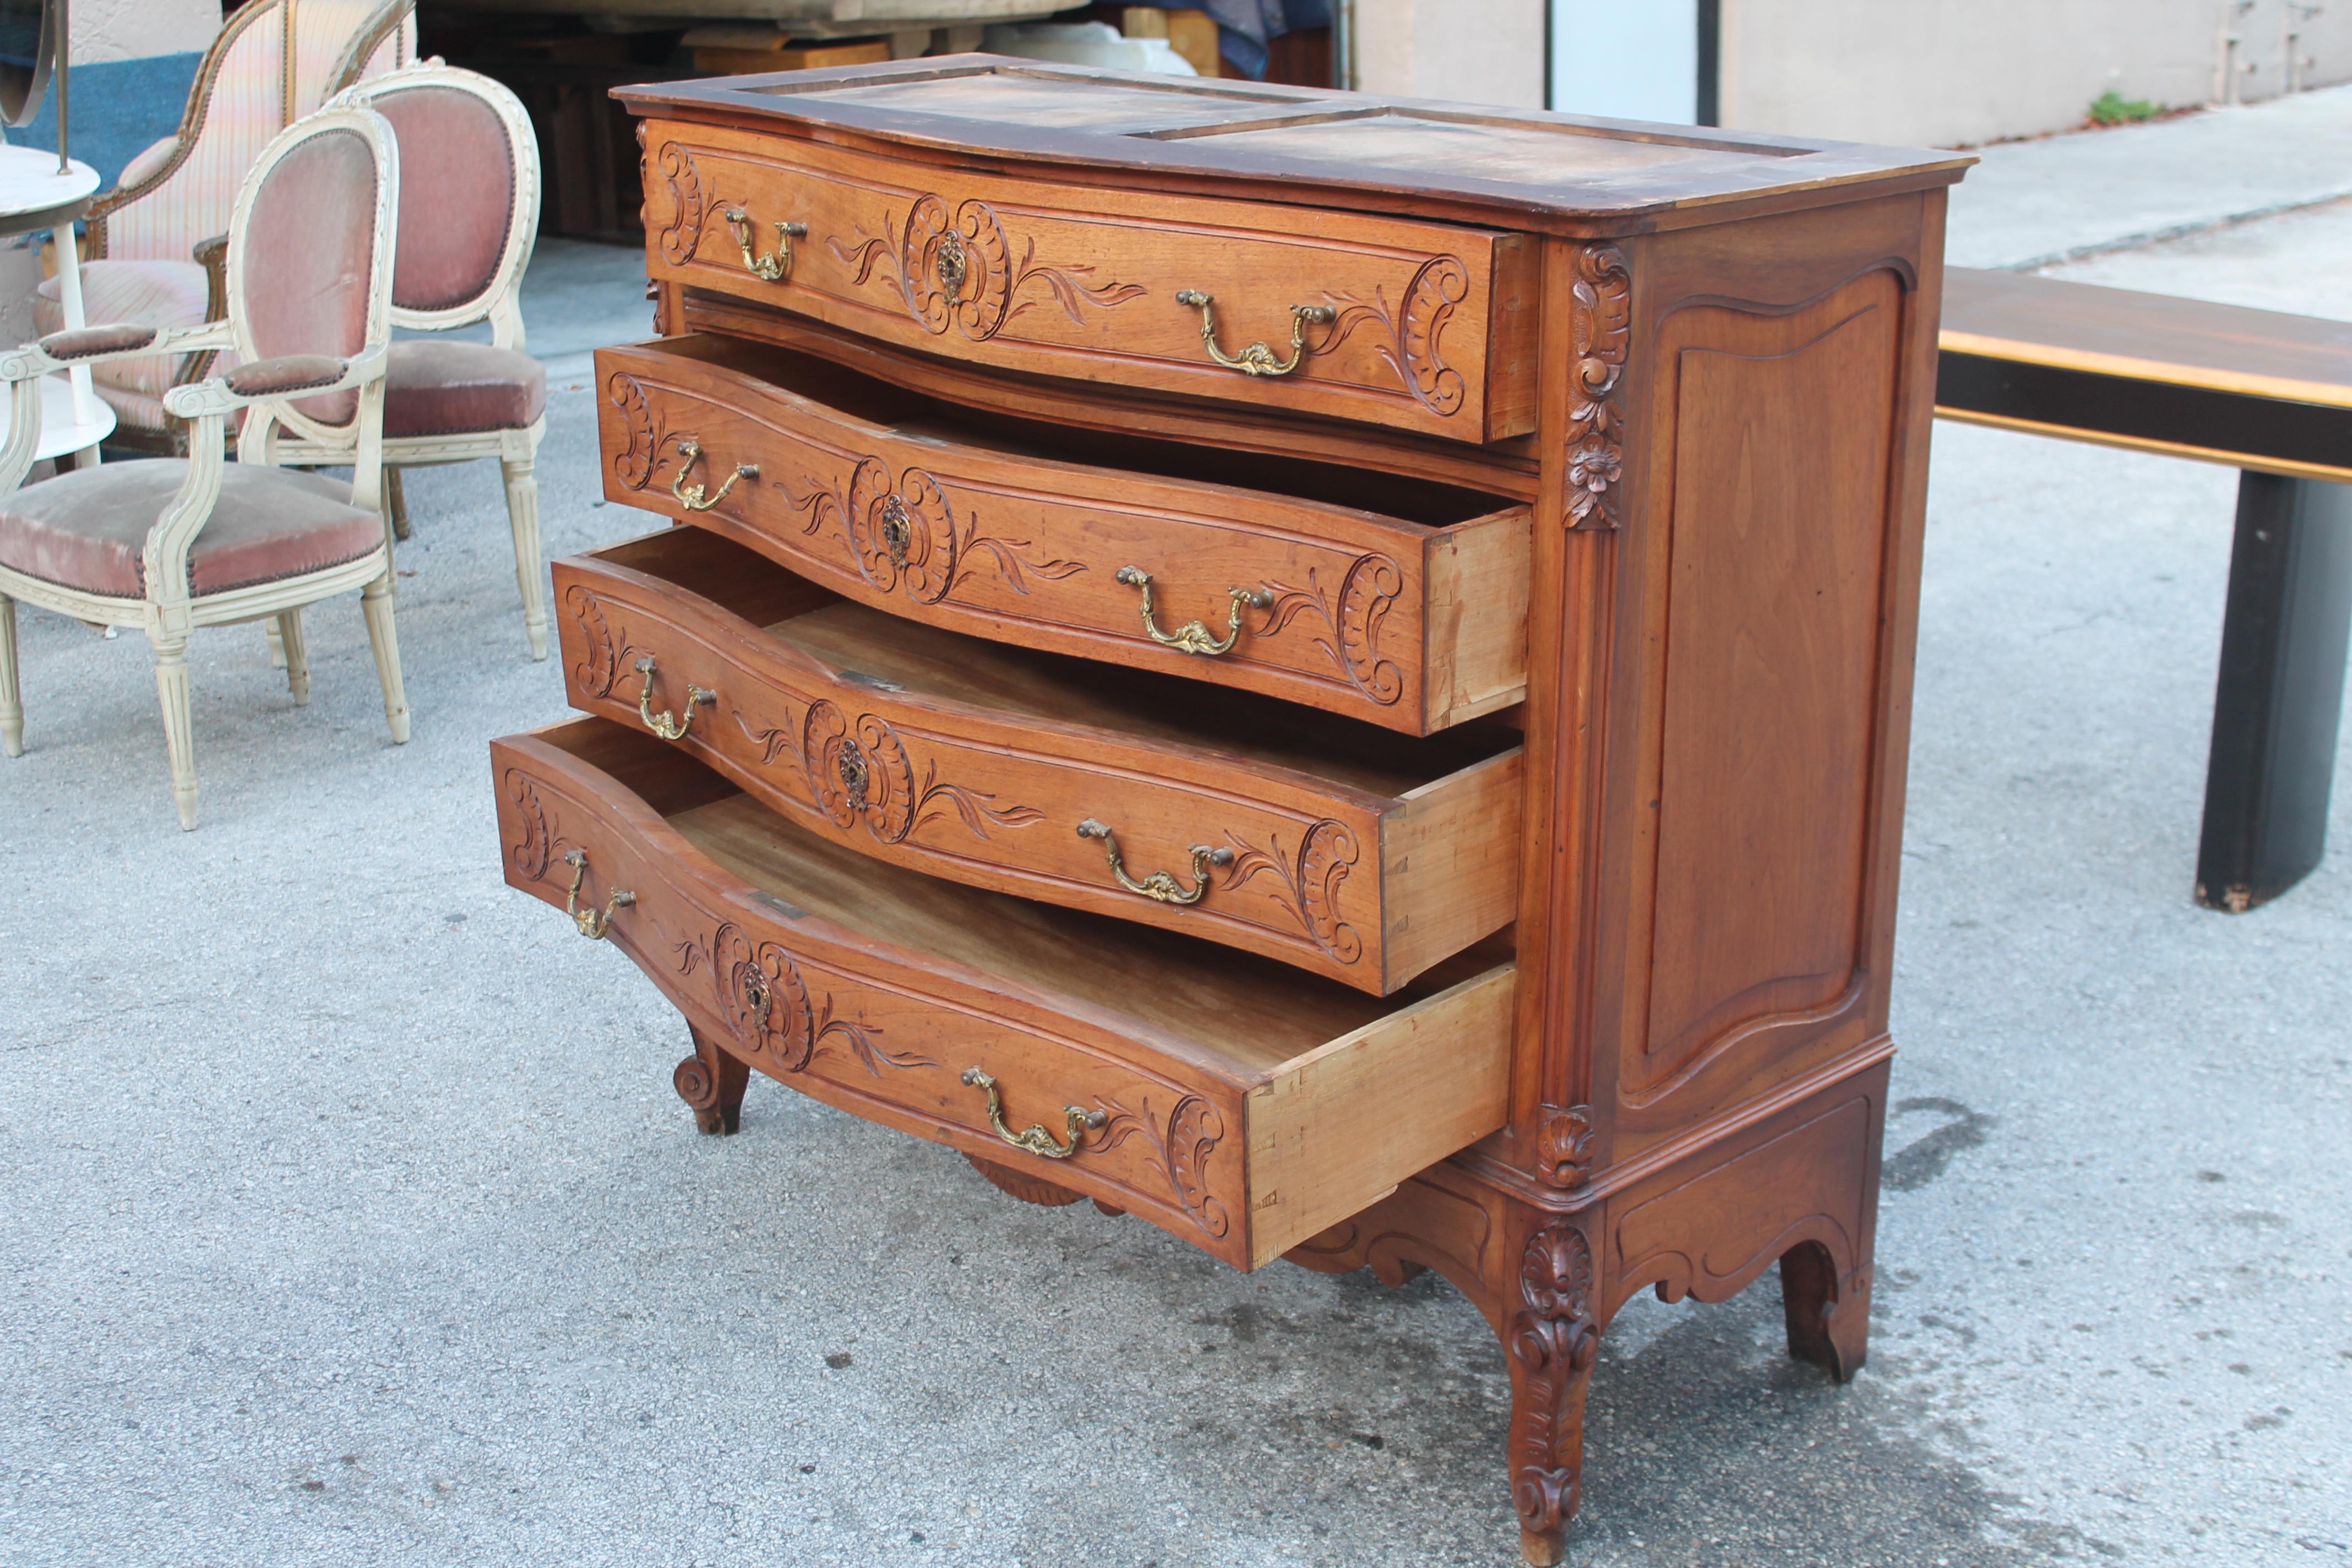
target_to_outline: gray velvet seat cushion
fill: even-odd
[[[539,418],[545,406],[546,381],[544,364],[525,353],[469,342],[419,339],[395,341],[389,353],[383,431],[388,437],[448,435],[524,428]]]
[[[184,459],[148,459],[74,470],[0,499],[0,563],[35,579],[98,595],[135,599],[145,594],[142,552],[146,537],[187,475]],[[386,537],[380,514],[351,505],[349,485],[318,476],[232,462],[226,467],[220,500],[192,547],[189,563],[191,593],[202,596],[312,572],[359,559],[378,547]]]

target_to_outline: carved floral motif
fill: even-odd
[[[825,247],[843,266],[855,268],[851,287],[863,287],[883,268],[909,317],[927,332],[944,333],[952,323],[968,340],[985,341],[1042,300],[1018,299],[1030,283],[1040,283],[1074,322],[1083,322],[1085,308],[1113,309],[1149,292],[1142,286],[1114,281],[1090,283],[1095,268],[1087,264],[1049,265],[1036,261],[1034,236],[1025,237],[1020,261],[1011,261],[1011,243],[1000,216],[986,203],[969,199],[959,205],[951,221],[944,200],[928,193],[912,203],[896,237],[857,235],[848,243],[830,237]]]
[[[1397,664],[1380,656],[1379,640],[1386,617],[1402,590],[1404,578],[1396,560],[1383,553],[1373,552],[1356,557],[1341,578],[1336,600],[1325,589],[1318,569],[1310,566],[1304,589],[1270,582],[1266,587],[1275,597],[1255,636],[1277,636],[1301,615],[1311,611],[1327,633],[1313,643],[1360,693],[1382,706],[1394,704],[1403,693],[1403,677]]]
[[[574,677],[585,695],[601,698],[610,696],[619,670],[619,661],[605,617],[597,599],[576,583],[567,590],[564,603],[583,630],[583,659],[574,667]]]
[[[1567,1221],[1555,1221],[1529,1237],[1518,1271],[1521,1309],[1511,1318],[1506,1345],[1517,1382],[1509,1442],[1513,1500],[1525,1532],[1554,1538],[1577,1510],[1580,1499],[1584,1397],[1600,1339],[1592,1315],[1593,1259],[1583,1233]]]
[[[810,478],[803,496],[780,482],[775,486],[803,520],[803,534],[814,537],[829,526],[844,544],[849,560],[863,579],[883,594],[903,591],[918,604],[938,605],[972,579],[983,560],[992,563],[1008,587],[1023,596],[1030,593],[1029,575],[1056,582],[1088,570],[1084,563],[1057,559],[1032,559],[1030,541],[996,538],[981,532],[977,515],[968,512],[960,520],[940,482],[921,468],[907,468],[893,485],[888,466],[870,455],[858,460],[845,490]]]
[[[1464,376],[1443,362],[1440,339],[1454,310],[1468,293],[1469,273],[1461,259],[1447,255],[1424,261],[1404,290],[1401,306],[1391,310],[1383,289],[1376,288],[1369,304],[1353,295],[1331,295],[1342,307],[1323,342],[1310,346],[1312,353],[1326,354],[1339,346],[1361,326],[1375,326],[1385,337],[1374,344],[1374,351],[1417,402],[1444,417],[1459,411],[1467,394]]]
[[[1630,345],[1630,276],[1622,254],[1612,247],[1592,244],[1578,250],[1570,313],[1575,385],[1566,439],[1569,508],[1575,528],[1616,527],[1616,501],[1612,491],[1621,476],[1622,460],[1622,412],[1615,398]]]
[[[1592,1159],[1593,1129],[1589,1106],[1559,1107],[1545,1105],[1538,1132],[1536,1154],[1537,1174],[1550,1185],[1570,1190],[1582,1184],[1590,1176]]]
[[[1148,1163],[1167,1182],[1179,1203],[1210,1237],[1222,1240],[1230,1230],[1230,1215],[1224,1205],[1209,1192],[1207,1162],[1226,1133],[1222,1115],[1214,1105],[1198,1095],[1181,1097],[1162,1129],[1154,1118],[1148,1097],[1139,1114],[1108,1098],[1098,1102],[1108,1117],[1089,1149],[1106,1153],[1140,1133],[1156,1153]]]
[[[772,766],[787,755],[799,764],[817,809],[837,827],[845,828],[862,818],[868,831],[881,843],[893,846],[952,812],[975,837],[989,839],[989,826],[1023,827],[1045,820],[1045,813],[1025,805],[997,806],[995,795],[939,779],[936,759],[926,759],[921,783],[917,784],[906,744],[890,723],[870,713],[852,721],[832,700],[821,698],[809,705],[800,726],[782,725],[753,731],[737,712],[737,726],[761,749],[761,766]]]
[[[886,1067],[900,1069],[940,1065],[934,1059],[911,1053],[891,1053],[877,1043],[880,1028],[859,1019],[835,1017],[832,994],[815,999],[791,954],[775,942],[755,942],[742,928],[726,921],[707,938],[697,936],[674,943],[677,973],[688,977],[699,971],[709,976],[718,1010],[746,1059],[766,1058],[782,1073],[799,1073],[825,1050],[827,1040],[837,1040],[875,1077]],[[692,1105],[696,1101],[682,1080],[678,1090]]]
[[[1236,857],[1225,872],[1225,888],[1237,889],[1265,874],[1279,882],[1283,905],[1318,947],[1338,962],[1352,963],[1362,954],[1361,936],[1337,912],[1340,889],[1360,853],[1353,834],[1343,823],[1322,818],[1303,833],[1296,856],[1285,857],[1278,836],[1270,838],[1271,851],[1252,847],[1232,834],[1226,835],[1236,849]]]

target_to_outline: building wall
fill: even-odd
[[[71,58],[77,63],[100,63],[205,50],[219,29],[222,15],[220,0],[75,0],[71,7]]]
[[[1721,0],[1720,117],[1726,125],[1760,132],[1913,145],[1948,146],[2044,133],[2081,125],[2090,102],[2112,87],[2125,98],[2185,108],[2231,97],[2248,102],[2279,95],[2288,84],[2284,23],[2311,7],[2290,1],[2180,0]],[[1518,106],[1541,105],[1545,90],[1545,0],[1354,0],[1358,85],[1370,91]],[[2304,87],[2352,81],[2352,0],[2327,0],[2316,16],[2300,19]],[[2218,68],[2223,16],[2241,38],[2226,81]],[[1691,4],[1691,0],[1626,0],[1630,4]]]
[[[2227,0],[1723,0],[1722,110],[1725,123],[1747,130],[1904,144],[1949,147],[2079,126],[2091,101],[2107,89],[2168,107],[2200,106],[2216,100],[2221,26]],[[2287,83],[2283,27],[2290,0],[2254,0],[2232,26],[2242,38],[2231,74],[2242,102],[2278,95]],[[2302,25],[2305,87],[2352,81],[2352,5],[2332,3]]]
[[[1357,85],[1368,92],[1524,107],[1544,106],[1546,26],[1542,0],[1356,0],[1354,48]]]

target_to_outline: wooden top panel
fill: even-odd
[[[1678,226],[1735,216],[1716,207],[1795,206],[1838,199],[1836,186],[1915,189],[1955,182],[1973,157],[1695,128],[1661,126],[1295,88],[1091,70],[973,54],[814,71],[741,76],[616,89],[615,95],[637,111],[932,149],[954,156],[1053,163],[1063,173],[1089,168],[1144,172],[1154,185],[1206,189],[1235,182],[1284,181],[1283,200],[1430,216],[1512,215],[1522,226],[1597,235]]]
[[[2348,323],[2006,272],[1953,268],[1945,272],[1940,344],[1943,352],[2352,409],[2352,323]]]

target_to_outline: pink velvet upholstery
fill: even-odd
[[[237,366],[222,378],[231,393],[248,397],[271,397],[330,384],[344,376],[349,362],[323,355],[299,354],[254,362]]]
[[[402,339],[390,347],[383,428],[387,437],[463,434],[529,427],[545,410],[546,381],[544,364],[527,354],[477,342]]]
[[[53,361],[68,362],[142,348],[155,342],[160,330],[151,325],[133,323],[110,323],[56,332],[38,339],[37,347]]]
[[[118,462],[68,472],[0,499],[0,564],[38,580],[97,595],[134,599],[145,595],[142,552],[145,539],[186,477],[188,463],[178,458]],[[362,558],[383,543],[385,527],[380,514],[350,505],[348,484],[263,465],[226,464],[220,500],[192,547],[189,563],[190,592],[196,597],[305,574]]]
[[[397,307],[440,311],[473,302],[489,288],[509,236],[517,184],[513,152],[505,125],[492,106],[475,94],[453,87],[427,85],[381,91],[369,103],[394,126],[400,151],[401,199],[394,298]]]
[[[233,255],[238,299],[231,303],[251,338],[257,359],[323,354],[345,359],[356,356],[365,345],[377,178],[374,158],[367,141],[353,130],[332,130],[312,135],[288,153],[261,179],[242,232],[242,249]],[[295,403],[300,412],[329,425],[350,425],[356,416],[358,392],[350,389]]]

